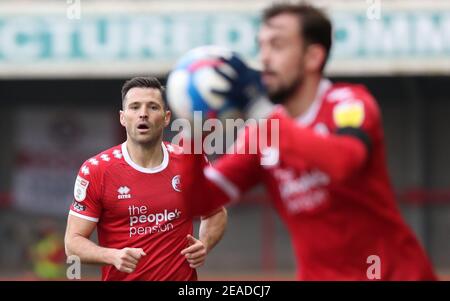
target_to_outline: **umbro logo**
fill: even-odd
[[[126,186],[122,186],[118,188],[117,192],[119,193],[117,197],[119,198],[117,199],[130,199],[131,197],[130,190],[131,189]]]

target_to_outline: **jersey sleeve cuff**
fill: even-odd
[[[70,209],[69,214],[92,222],[96,222],[96,224],[99,220],[100,219],[96,218],[80,214],[72,210],[71,211]]]
[[[204,173],[205,177],[216,185],[228,196],[231,201],[237,201],[240,195],[240,192],[237,186],[229,180],[221,173],[216,169],[210,166],[209,166],[204,169]]]

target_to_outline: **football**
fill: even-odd
[[[167,81],[166,92],[168,104],[173,113],[179,118],[185,118],[192,121],[194,111],[201,112],[203,118],[232,118],[239,116],[239,108],[223,94],[232,89],[230,80],[239,76],[229,63],[238,61],[245,65],[242,59],[233,51],[217,46],[203,46],[191,50],[180,58],[170,73]]]

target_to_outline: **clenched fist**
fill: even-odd
[[[135,270],[138,263],[141,258],[146,255],[142,248],[124,248],[119,250],[119,249],[115,251],[114,256],[113,264],[119,271],[127,273],[131,273]]]

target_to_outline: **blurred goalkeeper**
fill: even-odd
[[[303,4],[276,4],[264,11],[263,22],[258,38],[260,57],[263,69],[261,78],[271,101],[276,104],[269,116],[269,120],[279,120],[279,149],[273,153],[278,159],[275,165],[262,165],[263,152],[260,148],[257,154],[226,154],[209,167],[200,155],[192,155],[183,186],[183,193],[193,206],[193,215],[200,215],[231,201],[238,200],[241,194],[261,182],[265,184],[274,206],[288,228],[293,243],[299,280],[434,280],[435,276],[431,265],[422,247],[402,218],[397,206],[387,172],[380,110],[374,98],[363,85],[343,84],[333,84],[323,76],[323,70],[330,52],[332,41],[332,26],[328,18],[316,8]],[[246,92],[258,86],[258,76],[251,77],[252,72],[230,61],[230,65],[237,71],[237,78],[229,78],[233,88],[222,93],[240,104],[252,102]],[[247,145],[254,130],[248,125],[235,145]],[[372,263],[378,266],[371,271]]]

